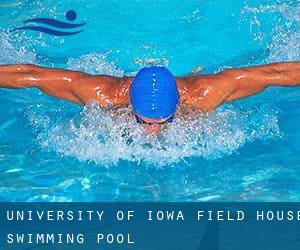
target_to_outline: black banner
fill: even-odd
[[[0,203],[1,230],[0,235],[0,249],[118,249],[193,249],[197,250],[250,249],[300,249],[300,203]]]

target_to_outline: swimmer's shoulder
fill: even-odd
[[[178,77],[177,76],[176,81],[180,96],[180,100],[181,104],[183,104],[193,106],[196,93],[198,96],[200,92],[205,92],[213,83],[214,82],[208,80],[210,79],[205,75],[200,75],[202,76],[198,76]]]
[[[234,84],[232,84],[232,77],[225,74],[208,74],[210,75],[192,76],[177,79],[178,88],[180,93],[181,103],[184,105],[201,110],[205,112],[208,112],[213,110],[221,104],[226,101],[226,99],[234,90]]]
[[[73,90],[76,94],[82,101],[83,105],[84,104],[91,100],[96,100],[100,106],[115,105],[123,105],[128,104],[129,99],[128,96],[128,92],[131,80],[128,76],[123,78],[105,75],[89,75],[76,81],[73,85]]]

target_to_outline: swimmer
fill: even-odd
[[[154,66],[142,68],[135,77],[116,77],[104,75],[92,75],[77,71],[49,68],[26,64],[8,65],[0,65],[0,88],[37,88],[49,95],[83,105],[92,100],[96,100],[100,106],[113,105],[119,106],[126,105],[131,105],[134,118],[151,134],[158,134],[167,122],[172,122],[178,106],[181,105],[206,112],[212,111],[221,104],[253,95],[260,92],[269,86],[295,86],[300,85],[300,62],[284,62],[258,66],[235,69],[228,69],[215,74],[199,75],[192,75],[185,77],[174,77],[166,67]]]

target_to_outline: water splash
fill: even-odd
[[[246,143],[256,140],[265,140],[280,137],[277,113],[271,109],[260,111],[249,110],[245,111],[237,110],[232,107],[213,112],[208,115],[194,111],[181,109],[174,122],[167,125],[163,132],[157,136],[150,135],[138,124],[132,118],[132,111],[128,108],[115,109],[109,108],[104,109],[99,107],[95,101],[86,105],[80,115],[69,119],[56,121],[54,117],[60,116],[65,117],[62,111],[52,110],[52,114],[39,116],[41,107],[31,107],[28,112],[28,117],[37,134],[37,140],[40,146],[46,150],[54,151],[61,155],[74,157],[81,161],[92,161],[106,166],[115,165],[121,160],[162,166],[169,165],[183,161],[189,157],[203,157],[207,159],[214,159],[235,153]]]
[[[286,4],[270,4],[262,5],[262,4],[257,7],[252,7],[247,5],[246,4],[242,10],[242,14],[247,13],[251,13],[255,15],[266,12],[281,12],[285,11],[285,9],[289,6]]]
[[[152,65],[163,66],[167,67],[169,63],[169,60],[166,58],[165,57],[161,58],[141,58],[137,57],[139,58],[135,58],[133,62],[137,65],[141,67],[144,67]]]
[[[0,32],[0,64],[4,64],[23,63],[35,63],[36,61],[36,54],[33,52],[28,50],[26,46],[19,42],[18,41],[19,35],[11,36],[7,33],[9,32],[1,31]]]
[[[79,58],[70,58],[67,63],[67,66],[69,69],[82,71],[93,74],[103,74],[117,76],[121,77],[124,76],[124,71],[116,66],[115,66],[113,62],[109,62],[107,58],[110,53],[110,51],[106,51],[108,52],[100,53],[92,53],[80,56]]]
[[[191,14],[183,15],[185,16],[181,17],[181,22],[186,23],[194,23],[199,21],[203,19],[203,17],[202,17],[199,9],[198,8],[194,10],[193,10]]]
[[[250,31],[253,35],[255,40],[262,41],[268,37],[271,37],[271,41],[268,46],[269,52],[269,56],[266,61],[268,63],[282,61],[291,61],[300,59],[300,6],[291,6],[283,2],[279,2],[271,5],[260,5],[257,7],[251,7],[247,5],[243,8],[241,14],[243,15],[247,14],[251,14],[250,21]],[[278,14],[282,17],[278,19],[279,23],[276,24],[272,30],[267,29],[269,34],[265,34],[262,30],[262,25],[266,25],[268,24],[261,19],[263,14],[267,14],[272,13]]]
[[[283,8],[281,12],[286,19],[287,20],[286,27],[276,26],[274,27],[272,41],[269,47],[270,51],[270,55],[268,61],[270,62],[283,61],[287,61],[300,60],[300,6],[295,7],[289,7]]]

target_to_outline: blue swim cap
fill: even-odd
[[[135,77],[130,87],[130,101],[133,108],[134,112],[148,118],[158,119],[162,119],[167,118],[175,113],[179,99],[179,94],[176,83],[175,79],[169,70],[164,67],[156,66],[152,66],[150,67],[146,67],[141,69]]]

